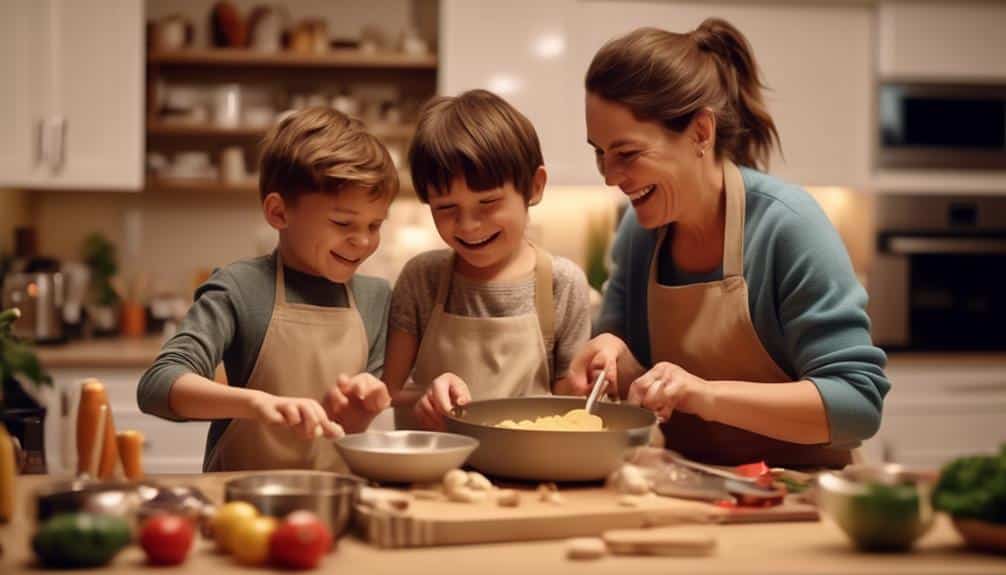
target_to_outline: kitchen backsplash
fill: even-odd
[[[235,260],[269,252],[275,246],[276,234],[263,220],[256,194],[174,194],[149,192],[139,193],[75,192],[36,192],[31,195],[31,223],[36,226],[40,253],[63,259],[78,259],[83,238],[92,232],[100,231],[117,245],[123,273],[128,277],[143,272],[152,292],[191,293],[194,281],[206,272]],[[603,219],[613,227],[617,193],[601,187],[588,188],[549,188],[541,205],[532,207],[529,236],[554,253],[585,266],[589,220]],[[427,207],[411,197],[401,197],[393,204],[389,219],[382,231],[382,246],[362,267],[361,272],[394,279],[404,263],[415,253],[444,245],[436,233]]]

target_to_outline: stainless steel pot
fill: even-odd
[[[606,429],[602,431],[546,431],[499,428],[494,426],[505,419],[521,420],[560,414],[584,407],[585,398],[548,396],[476,401],[454,410],[447,418],[448,431],[479,439],[480,445],[468,459],[469,464],[480,471],[497,477],[541,481],[593,481],[603,479],[620,465],[627,449],[648,444],[652,426],[656,425],[656,416],[648,410],[639,407],[615,404],[597,404],[595,413],[603,419]]]

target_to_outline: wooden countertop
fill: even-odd
[[[163,339],[157,336],[142,338],[106,338],[76,341],[58,345],[40,345],[35,348],[38,357],[44,368],[48,369],[57,368],[147,368],[153,363],[163,343]]]
[[[838,528],[828,522],[701,526],[696,528],[718,536],[718,549],[713,556],[701,558],[645,557],[606,557],[597,561],[575,562],[565,559],[565,543],[561,541],[388,550],[377,549],[349,534],[340,540],[337,548],[314,573],[409,575],[459,573],[477,575],[492,573],[600,573],[640,575],[650,573],[763,573],[813,575],[818,574],[929,574],[953,572],[957,574],[1004,573],[1006,557],[974,553],[965,548],[947,519],[941,516],[932,530],[919,543],[913,552],[905,554],[865,554],[854,551]],[[23,476],[19,478],[18,520],[0,527],[0,539],[5,551],[0,561],[4,573],[38,572],[27,543],[33,530],[31,492],[49,479],[44,476]],[[231,558],[213,553],[211,542],[200,540],[179,572],[227,574],[263,571],[237,565]],[[165,483],[196,484],[214,501],[221,500],[223,481],[238,474],[169,475],[155,478]],[[120,553],[111,565],[100,569],[100,573],[132,573],[151,572],[139,547],[133,546]]]

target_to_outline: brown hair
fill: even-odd
[[[494,189],[511,182],[528,203],[532,195],[533,177],[538,167],[544,165],[539,141],[533,126],[528,119],[499,96],[485,90],[472,90],[453,97],[438,97],[431,100],[424,106],[408,154],[413,184],[421,201],[428,202],[430,190],[436,193],[446,193],[455,177],[463,176],[467,187],[479,191]]]
[[[397,171],[385,147],[376,137],[366,131],[361,122],[331,108],[313,107],[291,113],[272,127],[266,135],[261,146],[259,187],[261,200],[272,192],[278,193],[284,200],[294,202],[303,194],[322,192],[337,192],[347,185],[359,186],[368,189],[374,199],[385,197],[392,199],[400,189]]]
[[[723,19],[709,18],[691,33],[679,34],[655,28],[641,28],[606,43],[594,57],[587,72],[585,83],[587,91],[608,100],[626,105],[640,121],[655,121],[676,132],[684,132],[697,112],[709,106],[716,117],[716,157],[726,156],[740,165],[766,168],[773,145],[781,149],[778,132],[762,98],[763,84],[750,46],[741,32]]]

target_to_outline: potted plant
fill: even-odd
[[[3,428],[0,432],[0,442],[10,441],[7,433],[16,438],[21,445],[27,443],[28,435],[32,435],[32,441],[41,441],[46,409],[25,392],[25,386],[51,386],[52,381],[50,377],[42,368],[32,348],[13,335],[12,324],[21,316],[17,307],[0,312],[0,404],[0,414],[2,414]],[[1,490],[6,489],[10,479],[8,476],[12,466],[10,461],[0,461],[0,476],[4,476]],[[39,444],[34,449],[40,461],[33,461],[33,470],[40,471],[44,470],[44,445]],[[0,447],[0,458],[7,457],[8,451]]]
[[[91,282],[89,288],[89,303],[87,311],[96,334],[112,334],[117,331],[120,296],[114,287],[113,280],[118,274],[117,249],[103,234],[96,232],[86,237],[83,245],[82,256],[91,273]]]

